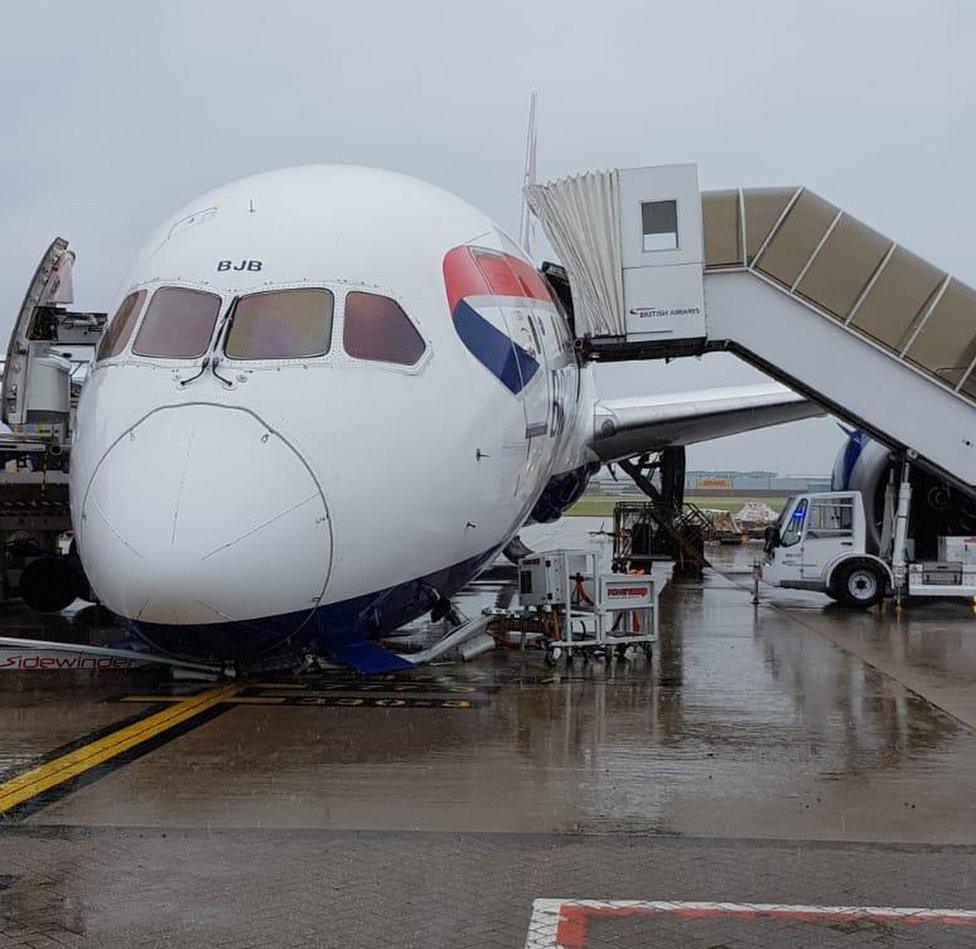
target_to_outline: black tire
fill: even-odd
[[[30,562],[22,572],[19,585],[19,593],[28,607],[41,613],[52,613],[61,611],[71,604],[76,598],[79,586],[79,578],[63,557],[45,556]]]
[[[837,568],[830,582],[831,595],[847,607],[865,609],[872,607],[882,600],[887,590],[887,575],[880,565],[871,561],[861,560],[843,564]]]

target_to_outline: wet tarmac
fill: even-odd
[[[545,933],[526,944],[535,900],[688,900],[811,905],[976,908],[976,620],[968,604],[943,603],[859,613],[837,609],[819,595],[765,589],[759,606],[752,604],[749,569],[756,547],[717,548],[704,584],[675,584],[662,599],[661,636],[652,664],[643,659],[547,668],[539,651],[495,651],[467,664],[430,666],[395,676],[364,678],[342,673],[242,683],[218,695],[208,683],[171,683],[156,674],[0,673],[0,808],[8,805],[0,835],[0,939],[15,945],[251,944],[394,945],[557,945]],[[572,945],[976,945],[976,927],[889,924],[875,920],[724,917],[629,916],[626,926],[609,909]],[[600,543],[600,520],[572,519],[522,535],[535,548]],[[512,602],[514,572],[500,565],[459,598],[465,613]],[[8,611],[4,631],[39,635],[38,620]],[[66,761],[75,771],[25,787],[24,774],[46,774]],[[85,613],[63,628],[88,635]]]

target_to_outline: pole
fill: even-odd
[[[907,570],[907,557],[906,548],[909,516],[912,491],[910,481],[910,463],[909,458],[907,454],[902,461],[901,472],[901,480],[899,485],[892,554],[892,566],[896,596],[899,603],[903,597]]]

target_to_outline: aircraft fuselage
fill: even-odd
[[[577,365],[568,328],[545,283],[519,249],[484,215],[437,188],[397,174],[347,166],[310,166],[256,176],[216,190],[187,206],[151,236],[124,282],[119,308],[107,330],[78,407],[71,475],[73,517],[83,566],[100,600],[158,649],[193,658],[257,661],[304,647],[325,651],[376,636],[423,614],[475,577],[524,524],[551,477],[592,463],[585,444],[587,409],[592,417],[592,378]]]

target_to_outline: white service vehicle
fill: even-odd
[[[893,517],[891,504],[886,522],[892,524],[881,539],[885,557],[868,551],[867,522],[863,497],[859,490],[803,494],[789,498],[776,525],[769,530],[761,579],[772,586],[820,591],[846,605],[865,608],[874,606],[890,591],[914,597],[976,597],[976,537],[940,537],[938,561],[912,561],[912,545],[899,525],[908,523],[908,499]]]

